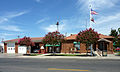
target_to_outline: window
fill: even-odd
[[[15,43],[7,43],[7,46],[10,47],[15,47]]]
[[[80,44],[75,44],[75,48],[77,48],[77,50],[80,50]]]
[[[80,42],[72,42],[74,43],[74,47],[78,50],[80,50]]]

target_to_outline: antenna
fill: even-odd
[[[59,31],[58,26],[59,26],[59,22],[56,23],[57,27],[57,31]]]

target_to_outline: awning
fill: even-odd
[[[47,44],[44,46],[60,46],[60,44],[54,45]]]
[[[80,42],[72,42],[75,44],[80,44]]]

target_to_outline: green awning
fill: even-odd
[[[52,46],[54,45],[47,44],[44,46]],[[60,44],[56,45],[53,46],[60,46]]]
[[[72,42],[75,44],[80,44],[80,42]]]

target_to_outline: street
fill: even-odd
[[[120,60],[102,60],[98,59],[100,60],[90,59],[42,59],[26,58],[0,58],[0,72],[119,72],[120,70]]]

